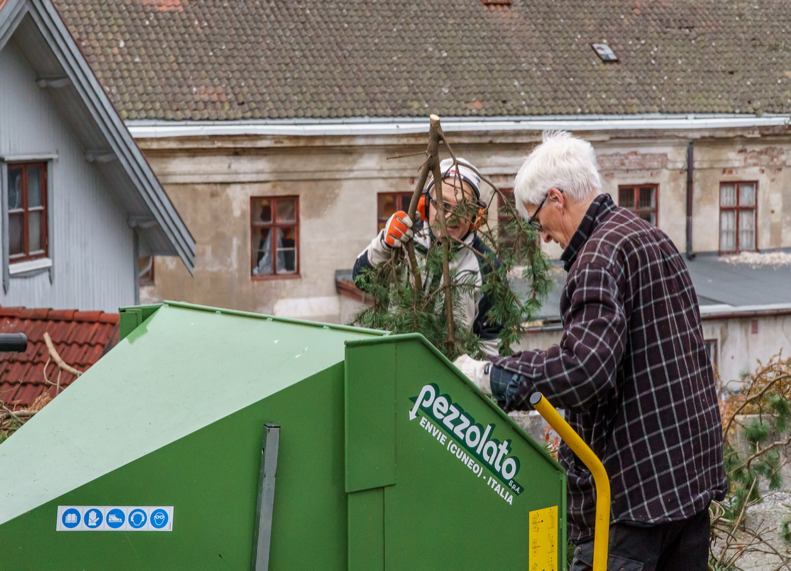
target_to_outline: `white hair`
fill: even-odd
[[[572,136],[568,131],[543,131],[543,141],[528,156],[516,176],[514,192],[517,209],[522,216],[528,218],[525,204],[538,205],[546,196],[550,188],[561,189],[571,201],[581,202],[603,193],[594,150],[591,143]]]

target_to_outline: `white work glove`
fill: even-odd
[[[412,227],[413,223],[409,216],[403,211],[398,211],[392,215],[386,224],[384,235],[384,243],[391,248],[399,248],[412,239],[413,235]]]
[[[478,387],[485,394],[491,396],[492,394],[490,382],[490,375],[491,363],[488,361],[478,361],[465,354],[456,359],[453,364]]]

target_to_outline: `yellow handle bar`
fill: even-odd
[[[587,467],[593,475],[596,488],[596,519],[594,540],[593,571],[607,571],[610,506],[610,489],[609,480],[605,469],[600,460],[550,403],[544,398],[540,392],[534,392],[530,398],[530,403],[541,415],[544,419],[558,434]]]

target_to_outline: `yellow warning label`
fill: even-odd
[[[557,505],[543,509],[529,512],[530,523],[529,538],[530,548],[529,567],[530,571],[557,571],[558,534]]]

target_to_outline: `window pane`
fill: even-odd
[[[8,200],[8,210],[22,209],[22,169],[9,169],[8,172],[9,181]]]
[[[252,218],[253,222],[272,223],[272,216],[271,199],[253,199],[253,214]]]
[[[639,217],[653,225],[656,226],[656,214],[653,212],[644,212],[639,214]]]
[[[29,232],[29,247],[28,252],[32,255],[42,250],[41,233],[41,212],[33,212],[28,214]]]
[[[720,204],[724,207],[734,207],[737,205],[736,198],[736,185],[732,184],[725,184],[721,186],[721,200]]]
[[[755,206],[756,189],[754,184],[742,184],[739,188],[739,206]]]
[[[256,263],[252,271],[253,275],[267,275],[272,274],[272,259],[271,236],[271,228],[253,228],[253,246]]]
[[[30,208],[42,206],[42,191],[41,186],[42,180],[41,171],[41,167],[37,166],[32,167],[28,167],[28,208]]]
[[[277,228],[277,273],[280,274],[294,273],[296,270],[296,252],[295,227],[289,227],[287,228]]]
[[[412,193],[407,193],[399,195],[400,201],[400,210],[405,211],[403,212],[408,212],[412,196]]]
[[[378,194],[378,207],[377,216],[380,221],[389,219],[396,211],[396,196],[392,194]]]
[[[19,254],[24,254],[23,235],[23,215],[20,214],[16,215],[9,215],[9,255],[12,256]]]
[[[755,210],[741,210],[739,213],[739,250],[755,250]]]
[[[139,281],[142,283],[149,283],[153,282],[153,268],[154,256],[147,256],[145,257],[141,257],[138,259]]]
[[[630,187],[631,188],[623,188],[619,190],[619,206],[626,208],[634,208],[634,189]]]
[[[736,215],[735,211],[723,211],[721,214],[721,251],[735,251],[735,225]]]
[[[296,200],[292,198],[288,199],[277,199],[276,204],[276,222],[291,222],[296,220]]]
[[[655,189],[652,187],[641,187],[639,193],[639,208],[656,208],[655,195]]]

